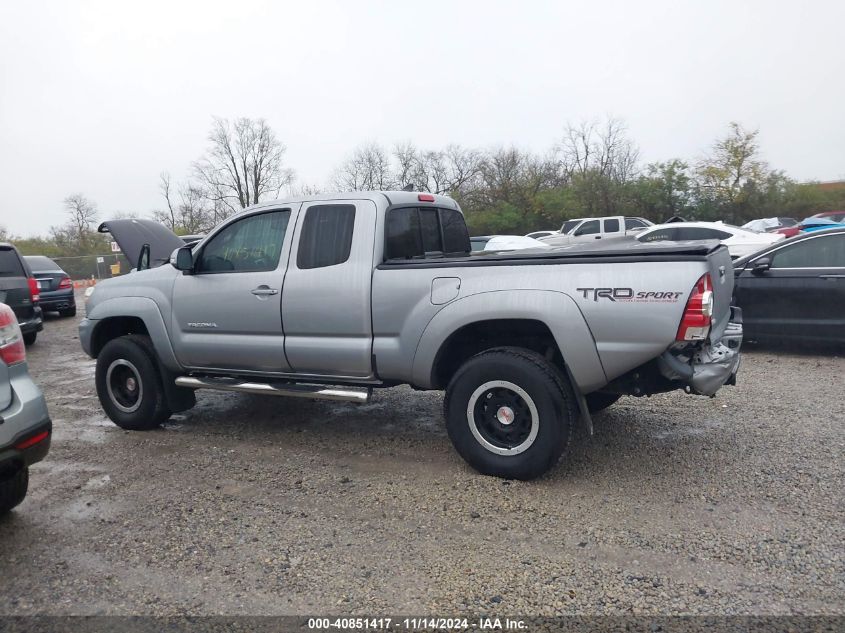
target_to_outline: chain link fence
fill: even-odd
[[[121,253],[108,253],[110,254],[60,257],[51,257],[74,281],[87,280],[97,280],[106,279],[127,273],[131,270],[131,266],[125,256]]]

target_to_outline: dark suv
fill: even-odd
[[[37,333],[43,329],[42,310],[39,304],[39,292],[38,283],[26,262],[20,255],[13,245],[6,243],[0,243],[0,302],[4,303],[11,307],[18,321],[26,345],[31,345],[36,341]]]

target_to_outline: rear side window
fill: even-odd
[[[451,209],[422,208],[410,207],[389,210],[386,221],[386,259],[406,259],[447,254],[453,255],[469,253],[471,249],[469,237],[463,217],[457,210]]]
[[[619,232],[619,219],[609,219],[604,221],[604,232],[606,233]]]
[[[24,270],[16,252],[14,250],[6,248],[7,249],[0,249],[0,277],[23,277],[27,276]]]
[[[640,228],[648,226],[645,222],[637,218],[625,218],[625,223],[626,229]]]
[[[351,251],[355,214],[355,205],[320,205],[309,207],[306,212],[301,234],[297,256],[297,268],[302,269],[311,269],[336,265],[348,261]]]
[[[675,228],[665,228],[652,231],[639,237],[638,240],[643,242],[660,241],[666,240],[673,241],[680,239],[678,237],[679,229]]]
[[[680,230],[680,236],[675,239],[684,240],[708,240],[706,239],[722,240],[730,238],[732,234],[720,230],[701,227],[685,227]]]

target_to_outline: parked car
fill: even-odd
[[[587,218],[569,221],[563,225],[560,233],[541,239],[551,246],[559,246],[584,241],[591,241],[620,236],[632,235],[649,227],[653,224],[645,218],[616,216],[597,218]],[[577,222],[573,226],[567,227],[568,222]]]
[[[818,213],[811,217],[818,218],[826,218],[838,223],[845,222],[845,210],[841,210],[837,211],[830,211]]]
[[[23,336],[16,315],[10,306],[0,302],[0,422],[0,504],[0,515],[4,515],[24,500],[28,489],[28,466],[45,458],[50,446],[52,427],[43,395],[28,374]]]
[[[491,235],[485,236],[474,236],[470,238],[471,250],[473,252],[483,251],[486,245],[492,238],[497,236]]]
[[[845,342],[845,227],[808,233],[774,244],[763,250],[734,262],[735,283],[734,300],[741,307],[746,335],[750,338],[780,340],[789,339]]]
[[[39,303],[43,312],[52,311],[58,312],[61,316],[70,317],[76,315],[75,293],[73,283],[68,274],[49,258],[44,256],[24,256],[24,259],[29,266],[38,284],[40,299]]]
[[[785,239],[781,234],[758,233],[720,222],[677,222],[675,223],[653,226],[638,234],[636,239],[641,242],[668,241],[689,241],[718,240],[728,248],[732,258],[736,258],[753,253],[773,243]]]
[[[819,217],[821,218],[812,217],[804,220],[799,225],[801,232],[810,232],[832,228],[837,228],[845,226],[845,223],[835,221],[826,217]]]
[[[498,252],[536,248],[543,249],[548,249],[553,247],[537,239],[525,236],[505,235],[491,237],[485,244],[483,250],[487,251]]]
[[[799,222],[793,218],[785,217],[772,217],[753,220],[742,225],[741,228],[751,231],[758,232],[772,232],[782,228],[796,226]]]
[[[845,212],[823,212],[805,219],[794,225],[773,229],[773,232],[783,235],[788,238],[797,236],[803,232],[833,228],[839,223],[843,221],[842,219],[837,220],[838,215]]]
[[[741,327],[730,305],[733,281],[727,249],[717,244],[638,244],[621,249],[610,243],[470,256],[470,240],[460,207],[449,197],[409,192],[359,192],[283,200],[257,205],[226,220],[197,245],[179,247],[165,265],[97,283],[79,328],[81,348],[97,361],[95,385],[106,414],[123,429],[147,430],[195,404],[194,389],[210,389],[367,403],[374,388],[406,384],[422,390],[445,390],[446,429],[457,451],[481,473],[520,479],[536,478],[556,464],[568,442],[579,413],[588,424],[590,412],[610,406],[623,394],[642,395],[678,389],[709,396],[734,379],[740,360]],[[111,234],[131,260],[119,225],[110,223]]]
[[[542,230],[544,231],[537,231],[527,234],[525,237],[536,239],[553,235],[558,235],[559,231]]]
[[[39,293],[38,284],[27,263],[20,255],[13,245],[6,243],[0,243],[0,301],[11,307],[18,321],[26,345],[31,345],[35,343],[37,335],[43,328],[43,318],[42,310],[39,304]]]

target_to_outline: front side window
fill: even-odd
[[[600,231],[599,220],[592,220],[583,223],[576,231],[574,235],[576,236],[594,234],[598,234]]]
[[[252,272],[269,271],[277,268],[290,215],[289,209],[249,216],[228,225],[209,240],[200,253],[196,268],[199,273],[239,272]]]
[[[808,239],[785,247],[775,252],[772,258],[771,268],[845,268],[845,234],[839,234]]]
[[[301,269],[318,268],[340,264],[348,260],[351,252],[355,215],[355,206],[347,204],[328,204],[312,206],[307,209],[302,229],[297,256],[297,267]]]

